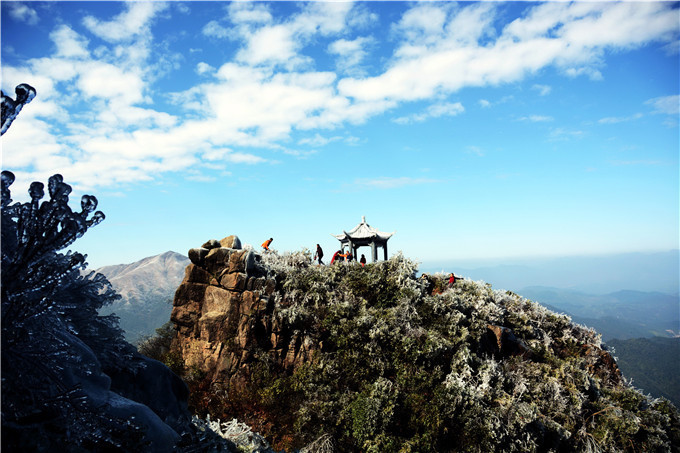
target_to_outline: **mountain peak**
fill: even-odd
[[[184,272],[189,260],[186,256],[173,251],[168,251],[161,254],[147,257],[133,263],[108,266],[97,269],[98,273],[105,275],[116,291],[122,296],[120,300],[116,301],[100,310],[100,314],[104,315],[116,312],[120,319],[120,325],[126,331],[126,340],[133,342],[141,336],[153,334],[154,330],[168,321],[171,310],[170,302],[177,287],[183,279]]]

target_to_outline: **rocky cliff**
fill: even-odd
[[[626,384],[612,356],[602,346],[599,334],[508,291],[494,291],[489,284],[462,279],[450,287],[443,275],[417,277],[417,265],[399,254],[388,261],[363,266],[355,265],[314,266],[308,253],[281,255],[271,251],[261,255],[242,248],[234,236],[219,241],[211,240],[188,253],[191,263],[175,296],[172,320],[178,329],[172,345],[175,353],[184,363],[184,377],[190,384],[194,411],[216,417],[238,417],[271,440],[276,449],[295,450],[316,440],[338,451],[622,451],[626,449],[668,451],[680,441],[680,419],[677,409],[665,400],[653,400]]]
[[[236,236],[230,236],[219,241],[213,240],[189,251],[190,264],[186,268],[184,279],[176,291],[171,319],[175,323],[178,333],[173,347],[182,357],[186,367],[197,369],[207,374],[209,380],[216,386],[242,390],[251,381],[252,369],[249,364],[256,360],[263,360],[260,351],[266,351],[268,360],[290,372],[297,366],[312,360],[311,350],[319,347],[285,328],[273,314],[275,305],[272,296],[276,288],[276,281],[260,263],[261,257],[253,251],[241,249],[240,242]]]

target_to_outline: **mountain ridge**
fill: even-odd
[[[105,266],[96,270],[107,278],[121,298],[113,303],[102,308],[99,313],[103,315],[114,313],[120,318],[120,326],[125,332],[125,338],[133,344],[142,338],[153,335],[156,329],[169,321],[172,308],[171,303],[175,291],[183,278],[185,269],[190,260],[186,256],[173,251],[168,251],[157,255],[147,257],[133,263]]]

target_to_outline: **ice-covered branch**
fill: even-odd
[[[30,85],[24,83],[19,85],[15,89],[16,99],[12,99],[0,90],[0,93],[2,105],[1,123],[0,135],[3,135],[9,128],[12,123],[24,106],[32,101],[36,94],[36,90]]]

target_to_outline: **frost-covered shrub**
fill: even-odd
[[[282,327],[322,345],[313,360],[288,375],[259,358],[260,379],[254,379],[255,409],[274,425],[262,434],[284,440],[274,444],[293,450],[322,439],[338,451],[508,451],[620,451],[668,451],[680,441],[680,420],[677,410],[666,401],[656,403],[622,382],[613,363],[608,363],[598,334],[511,292],[493,290],[490,284],[461,278],[450,288],[443,273],[418,280],[416,264],[401,255],[363,267],[351,264],[315,267],[305,252],[292,256],[269,252],[261,261],[277,279],[273,313]],[[490,326],[508,329],[517,349],[502,349]]]
[[[249,426],[234,419],[227,422],[222,422],[219,420],[211,420],[209,415],[204,419],[194,416],[192,421],[198,432],[200,437],[200,451],[211,452],[228,452],[234,450],[245,453],[275,453],[270,447],[268,443],[259,433],[253,432]]]

